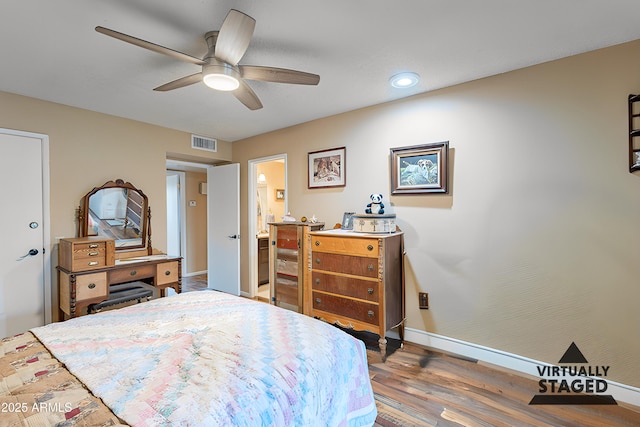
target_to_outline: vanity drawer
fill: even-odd
[[[365,302],[322,293],[313,291],[313,309],[325,311],[341,316],[362,322],[377,326],[379,325],[379,305]]]
[[[170,283],[174,283],[178,281],[179,275],[179,269],[178,262],[167,262],[165,263],[157,264],[156,286],[158,286]]]
[[[155,277],[156,271],[156,265],[136,265],[129,268],[120,268],[113,270],[109,272],[109,280],[110,284],[115,284],[129,282],[139,280],[145,278]]]
[[[76,301],[81,301],[95,298],[108,297],[107,274],[106,272],[100,272],[98,273],[84,274],[76,276]]]
[[[322,252],[348,254],[369,257],[378,257],[379,247],[379,243],[377,239],[367,238],[343,238],[332,236],[326,236],[314,235],[312,237],[311,248],[313,251]]]
[[[329,274],[313,271],[312,274],[312,285],[314,291],[321,291],[360,299],[375,302],[379,302],[379,282],[348,277]]]
[[[312,254],[312,269],[335,272],[352,275],[374,278],[378,277],[378,259],[359,256],[342,255],[338,254],[318,252],[314,251]]]

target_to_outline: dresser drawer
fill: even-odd
[[[154,277],[156,270],[156,265],[136,265],[129,268],[125,268],[114,270],[109,272],[109,278],[110,284],[115,284],[129,282],[139,280],[145,278]]]
[[[343,238],[332,236],[327,236],[313,235],[311,241],[311,247],[312,251],[335,253],[356,255],[358,256],[373,257],[377,258],[379,251],[379,243],[378,239],[366,238]]]
[[[156,284],[158,286],[170,283],[174,283],[178,281],[179,275],[179,269],[178,262],[167,262],[156,265],[157,269]]]
[[[95,298],[106,297],[108,296],[107,276],[106,272],[99,272],[101,273],[96,273],[77,275],[76,278],[76,300],[81,301]]]
[[[313,310],[320,310],[348,318],[377,326],[379,325],[379,305],[360,301],[321,293],[314,291],[312,297]]]
[[[372,281],[348,277],[329,274],[313,271],[312,274],[312,286],[314,291],[321,291],[375,302],[379,302],[379,283],[376,281]]]
[[[378,277],[378,259],[359,256],[342,255],[338,254],[318,252],[314,251],[312,254],[312,269],[335,272],[359,276],[374,278]]]
[[[295,226],[288,227],[279,227],[277,231],[276,244],[277,248],[295,249],[299,249],[298,234],[297,227]]]

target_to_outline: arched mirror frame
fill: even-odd
[[[124,247],[118,247],[116,244],[116,251],[125,251],[146,248],[149,255],[152,255],[151,232],[151,211],[147,197],[144,192],[134,186],[129,182],[124,182],[121,178],[114,181],[109,181],[99,187],[95,187],[82,198],[78,213],[78,237],[84,237],[88,236],[89,230],[89,203],[91,197],[101,190],[108,189],[119,188],[137,192],[141,196],[143,203],[140,220],[141,228],[140,232],[141,240],[141,244],[137,245],[131,245]]]

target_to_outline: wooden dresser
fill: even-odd
[[[57,268],[58,272],[60,319],[77,317],[83,313],[83,309],[90,305],[109,300],[110,286],[126,283],[140,281],[153,286],[163,294],[168,287],[173,288],[177,293],[181,293],[181,258],[169,257],[162,255],[143,257],[131,260],[115,260],[114,249],[114,240],[95,237],[84,237],[80,238],[61,239],[59,246],[59,264]]]
[[[309,252],[305,248],[309,231],[320,230],[324,227],[324,223],[279,222],[269,224],[270,230],[269,236],[270,246],[269,260],[270,266],[270,280],[271,303],[278,306],[302,313],[306,311],[304,304],[305,253]]]
[[[344,230],[329,230],[309,233],[309,256],[307,304],[310,309],[307,314],[347,328],[370,331],[380,336],[379,344],[383,358],[386,353],[386,331],[397,327],[401,341],[404,337],[404,320],[405,316],[403,268],[403,232],[387,234],[367,234]]]

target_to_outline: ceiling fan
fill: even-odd
[[[251,17],[232,8],[225,18],[219,31],[210,31],[204,35],[208,48],[208,53],[202,59],[100,26],[94,28],[98,32],[158,53],[164,54],[176,59],[202,66],[202,72],[183,77],[155,88],[156,91],[168,91],[184,87],[202,81],[211,88],[224,91],[231,91],[234,96],[250,110],[256,110],[264,107],[255,93],[244,80],[254,80],[281,83],[311,85],[317,85],[320,79],[319,75],[294,70],[263,66],[237,65],[246,51],[253,35],[256,21]]]

